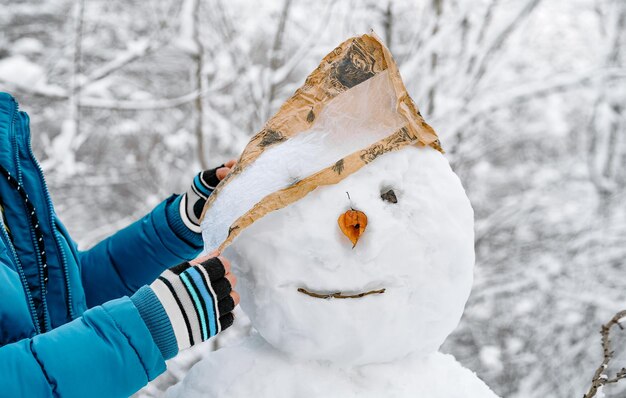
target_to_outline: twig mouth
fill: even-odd
[[[342,294],[342,292],[338,292],[330,293],[323,294],[309,291],[304,288],[298,288],[297,291],[311,297],[316,298],[328,300],[333,299],[352,299],[361,298],[370,295],[376,295],[385,293],[386,289],[384,288],[376,290],[372,290],[367,292],[363,292],[355,294]]]

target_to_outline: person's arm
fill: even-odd
[[[175,264],[195,258],[201,252],[203,244],[199,224],[200,213],[213,188],[229,172],[233,162],[229,162],[224,166],[203,172],[196,176],[191,188],[182,196],[172,196],[160,204],[151,212],[136,222],[105,239],[89,250],[78,253],[82,279],[88,308],[118,297],[132,294],[140,287],[152,281],[165,269]]]
[[[78,252],[82,280],[88,307],[93,307],[114,298],[132,294],[143,285],[152,281],[165,269],[173,265],[196,257],[202,249],[201,239],[195,244],[186,240],[178,234],[168,221],[167,214],[180,201],[180,197],[171,196],[143,218],[105,239],[89,250]]]
[[[165,271],[149,286],[142,287],[135,295],[111,301],[86,311],[82,316],[49,332],[0,347],[0,395],[15,398],[38,397],[74,397],[109,398],[128,397],[165,370],[165,361],[184,349],[208,339],[231,325],[233,321],[232,311],[240,299],[232,289],[237,281],[229,272],[229,264],[224,258],[211,258],[201,263],[184,263]]]
[[[0,347],[0,395],[8,397],[61,397],[65,398],[78,397],[105,398],[128,397],[165,370],[165,362],[145,323],[131,300],[125,297],[88,310],[79,318],[52,331]]]

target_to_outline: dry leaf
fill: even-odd
[[[353,248],[355,247],[359,239],[364,232],[367,226],[367,216],[362,211],[351,209],[340,215],[338,219],[338,223],[341,230],[350,240],[353,244]]]

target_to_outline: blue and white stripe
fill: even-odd
[[[161,302],[168,316],[172,321],[175,336],[180,350],[184,349],[205,340],[219,333],[221,329],[219,319],[218,298],[213,289],[208,274],[200,267],[190,267],[178,275],[170,270],[165,271],[158,279],[153,282],[150,286]]]

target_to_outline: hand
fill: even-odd
[[[156,297],[163,307],[173,329],[177,347],[179,351],[204,341],[224,330],[232,325],[234,318],[232,311],[239,302],[239,295],[233,290],[237,282],[236,278],[230,271],[230,263],[225,257],[206,257],[189,262],[182,263],[165,271],[148,287],[142,288],[131,298],[151,331],[163,323],[154,319],[154,313],[146,310],[147,296]],[[166,358],[174,355],[172,345],[157,341],[157,344]],[[151,293],[144,290],[149,289]]]
[[[190,188],[183,196],[180,203],[180,214],[183,221],[188,228],[197,233],[201,233],[200,222],[200,217],[205,204],[209,196],[221,180],[225,178],[236,163],[236,160],[232,159],[217,168],[206,170],[196,175]]]

